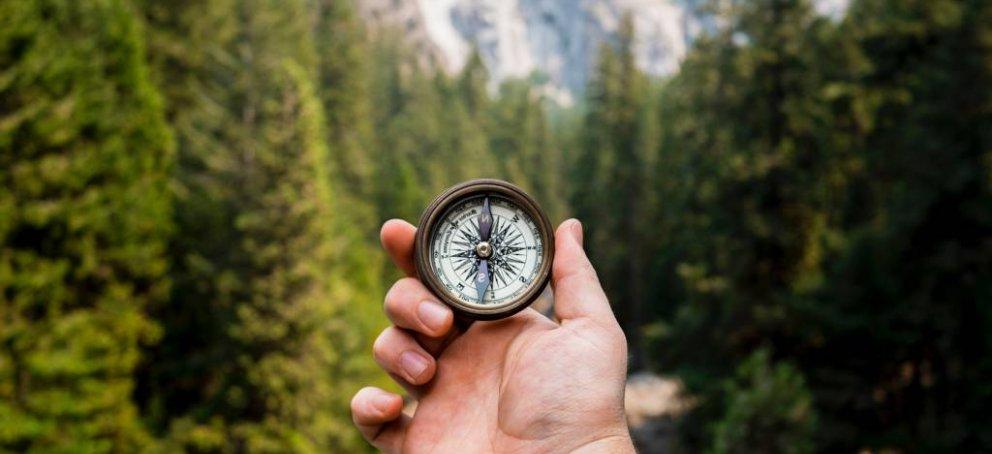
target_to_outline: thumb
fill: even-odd
[[[555,252],[552,277],[552,284],[554,289],[556,317],[563,322],[567,320],[586,317],[608,320],[614,320],[614,316],[594,269],[582,248],[583,232],[581,223],[575,219],[569,219],[561,224],[555,233]]]

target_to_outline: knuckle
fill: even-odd
[[[618,327],[614,331],[614,343],[617,347],[621,356],[625,358],[628,353],[628,345],[625,333]]]
[[[578,279],[585,280],[598,281],[598,277],[595,269],[589,261],[583,258],[571,258],[563,260],[559,273],[559,280],[565,280]]]
[[[589,260],[584,258],[575,259],[576,263],[574,264],[575,274],[584,276],[588,279],[598,281],[598,276],[596,271],[592,264]]]
[[[404,291],[409,291],[416,287],[419,282],[416,278],[410,277],[403,277],[396,282],[394,285]]]
[[[374,388],[367,386],[360,389],[352,398],[350,402],[350,408],[353,414],[358,413],[361,409],[362,402],[364,399],[364,397],[374,392]]]
[[[392,332],[393,328],[389,327],[384,330],[376,339],[373,344],[372,350],[373,352],[373,356],[378,362],[384,360],[387,352],[390,341],[393,336]]]
[[[395,282],[387,292],[384,303],[387,310],[392,309],[397,309],[403,300],[405,295],[415,289],[415,283],[417,282],[415,278],[407,277]]]
[[[401,291],[400,285],[403,280],[400,280],[393,283],[393,284],[386,293],[384,300],[385,306],[388,308],[400,293]]]

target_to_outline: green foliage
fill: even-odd
[[[504,178],[533,192],[554,217],[565,216],[565,189],[560,177],[563,165],[560,148],[554,145],[545,112],[545,101],[535,88],[523,81],[509,81],[504,84],[497,99],[492,99],[486,89],[486,69],[478,53],[474,53],[460,74],[453,78],[424,67],[394,36],[386,34],[377,38],[373,52],[373,120],[376,132],[375,149],[377,160],[375,198],[380,220],[396,217],[416,221],[421,211],[438,192],[451,185],[471,178]]]
[[[183,9],[150,3],[144,7],[154,43],[166,49],[177,37],[196,36],[203,54],[163,53],[157,69],[162,90],[170,95],[170,110],[179,139],[181,161],[176,173],[178,233],[173,243],[175,287],[171,301],[154,312],[167,331],[162,346],[149,354],[147,410],[158,431],[167,433],[165,448],[203,450],[296,451],[351,450],[363,445],[350,425],[347,401],[360,383],[371,379],[372,361],[360,353],[383,322],[371,315],[380,293],[378,259],[371,255],[363,237],[369,222],[357,208],[344,212],[354,199],[346,190],[363,184],[361,167],[340,168],[356,162],[337,153],[360,153],[355,140],[340,126],[362,110],[342,94],[349,91],[348,75],[317,58],[314,41],[317,34],[306,18],[318,13],[323,28],[349,27],[338,5],[245,0],[218,7],[215,2],[191,2]],[[325,120],[324,105],[338,109],[336,120]],[[318,81],[328,85],[318,92]]]
[[[649,233],[654,209],[648,192],[657,130],[646,121],[653,120],[646,78],[635,65],[633,19],[626,15],[621,25],[617,46],[604,45],[599,56],[599,62],[588,90],[588,105],[584,122],[579,155],[574,162],[570,178],[573,188],[571,202],[578,219],[594,220],[586,226],[586,243],[631,346],[631,368],[643,368],[644,355],[641,328],[645,314],[646,284],[643,273],[648,262],[644,252],[650,249],[655,237]]]
[[[387,34],[367,43],[349,4],[333,1],[277,3],[231,0],[227,3],[192,1],[174,7],[146,1],[141,8],[147,21],[156,81],[168,100],[168,112],[179,143],[180,165],[175,173],[177,233],[173,240],[173,276],[176,283],[170,303],[154,309],[166,332],[161,346],[148,352],[139,398],[155,431],[164,436],[168,449],[226,450],[243,445],[262,450],[356,449],[356,432],[349,428],[348,399],[361,383],[386,381],[366,352],[385,322],[378,301],[395,272],[383,273],[382,258],[372,252],[379,220],[400,216],[414,221],[431,196],[442,188],[468,178],[504,176],[510,173],[490,150],[495,111],[526,115],[502,127],[528,129],[520,150],[508,150],[515,167],[528,170],[516,182],[561,200],[555,186],[542,186],[556,161],[542,152],[550,139],[539,97],[522,84],[517,97],[498,107],[491,103],[485,85],[485,69],[478,57],[455,79],[420,65],[407,49]],[[276,387],[271,383],[280,373],[307,381]],[[307,402],[291,412],[283,402]]]
[[[806,386],[801,372],[789,362],[772,363],[768,349],[760,349],[751,355],[738,366],[733,378],[726,380],[724,387],[728,398],[723,417],[715,426],[712,451],[718,453],[807,453],[813,451],[813,437],[816,425],[812,396]]]
[[[706,24],[675,75],[654,82],[637,69],[633,21],[625,17],[615,40],[602,46],[585,98],[576,109],[552,108],[543,97],[540,76],[504,82],[494,94],[481,53],[473,52],[460,74],[446,75],[414,54],[392,30],[365,31],[348,0],[98,0],[87,2],[27,0],[0,2],[0,422],[0,448],[16,451],[358,451],[368,449],[351,426],[347,400],[362,383],[391,386],[369,357],[372,340],[388,322],[380,312],[383,290],[397,275],[376,250],[378,224],[393,216],[413,221],[437,191],[468,178],[499,177],[526,187],[556,220],[574,213],[586,225],[586,244],[631,344],[632,366],[679,375],[698,404],[680,421],[682,448],[697,451],[984,451],[992,448],[992,420],[984,407],[992,395],[992,344],[986,334],[992,318],[992,163],[992,4],[978,0],[853,0],[844,19],[819,18],[809,0],[687,1]]]
[[[839,433],[864,433],[873,446],[893,445],[931,451],[981,451],[992,447],[992,421],[979,403],[988,393],[984,378],[990,373],[989,345],[985,335],[991,320],[987,305],[992,283],[992,244],[988,243],[992,224],[992,193],[989,186],[990,139],[988,135],[992,50],[980,37],[989,30],[987,5],[980,2],[910,2],[866,1],[855,5],[841,30],[856,43],[864,59],[873,63],[858,73],[862,93],[844,94],[852,105],[869,98],[866,130],[857,137],[857,153],[864,168],[852,173],[854,190],[846,206],[845,221],[850,227],[845,247],[837,254],[829,278],[834,285],[824,287],[818,300],[833,303],[804,307],[804,317],[816,320],[810,336],[832,340],[816,349],[828,359],[809,376],[824,392],[841,398],[822,402],[831,413],[842,415],[831,429]],[[864,354],[856,358],[840,353],[855,347]],[[885,360],[865,361],[876,356]],[[877,415],[899,415],[883,419]]]
[[[499,176],[524,188],[538,200],[551,219],[563,219],[565,215],[564,179],[563,170],[565,163],[561,154],[561,148],[554,144],[547,118],[546,108],[536,90],[529,82],[522,80],[512,80],[503,83],[499,96],[491,106],[488,118],[489,142],[492,158],[496,162]]]
[[[663,125],[656,186],[661,208],[656,221],[663,240],[655,259],[662,276],[679,276],[679,281],[663,280],[658,297],[671,308],[658,311],[666,320],[656,325],[660,363],[676,369],[695,394],[706,397],[682,426],[686,446],[708,445],[708,422],[727,419],[737,391],[721,385],[757,345],[770,345],[776,355],[801,369],[821,418],[815,448],[829,451],[866,449],[979,450],[989,447],[988,418],[962,396],[986,391],[976,378],[984,373],[990,351],[981,334],[991,320],[977,302],[988,298],[990,277],[988,155],[988,111],[989,46],[980,44],[983,27],[977,20],[987,8],[978,2],[854,1],[847,19],[837,24],[814,15],[807,1],[769,0],[731,5],[720,13],[727,26],[699,39],[676,77],[664,85],[660,113]]]
[[[320,0],[313,3],[314,14],[317,18],[313,27],[313,32],[318,63],[318,87],[326,117],[327,142],[332,148],[333,168],[337,169],[344,190],[360,199],[365,199],[373,194],[372,181],[373,172],[372,157],[370,152],[372,129],[368,91],[370,87],[368,74],[370,67],[365,57],[368,53],[363,30],[350,1],[332,0]]]
[[[0,430],[0,449],[15,451],[69,451],[100,452],[137,450],[149,441],[130,396],[135,386],[133,373],[140,359],[140,345],[153,342],[161,334],[144,309],[162,299],[168,291],[164,250],[170,224],[170,205],[165,183],[172,160],[172,144],[158,96],[148,78],[143,40],[132,12],[119,0],[85,2],[63,1],[0,2],[0,216]]]
[[[824,207],[825,176],[831,157],[817,127],[825,121],[827,106],[817,86],[823,61],[815,57],[823,19],[815,19],[808,4],[801,2],[773,1],[743,5],[726,31],[702,40],[679,76],[666,88],[672,91],[663,115],[670,119],[660,165],[676,183],[658,180],[659,197],[679,210],[662,219],[675,231],[665,245],[681,249],[681,257],[668,271],[681,276],[686,305],[677,313],[674,358],[695,356],[708,373],[729,373],[728,364],[720,359],[742,356],[770,334],[787,335],[792,300],[809,292],[821,269],[823,240],[830,225],[830,212]],[[699,356],[699,345],[707,345],[705,359]],[[719,331],[722,335],[700,339]]]
[[[335,339],[343,364],[335,376],[337,417],[346,422],[350,420],[349,397],[362,386],[372,383],[387,387],[393,383],[367,356],[369,347],[388,322],[382,313],[380,302],[386,283],[381,281],[384,259],[378,252],[378,228],[373,197],[376,192],[373,131],[369,74],[372,67],[366,57],[371,52],[367,37],[350,1],[326,0],[312,5],[313,13],[318,16],[313,32],[318,61],[318,76],[315,88],[323,103],[327,121],[315,123],[314,127],[326,131],[327,145],[330,151],[329,180],[330,199],[328,204],[331,215],[327,220],[334,236],[333,247],[334,279],[339,283],[348,282],[347,286],[337,284],[338,288],[346,291],[338,295],[334,319],[340,321],[339,332],[348,334]]]

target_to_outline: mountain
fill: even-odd
[[[406,40],[428,59],[452,73],[458,71],[464,64],[473,48],[478,49],[492,76],[492,89],[508,78],[535,77],[542,81],[548,95],[564,104],[569,104],[583,90],[600,45],[614,37],[621,18],[627,11],[633,15],[637,35],[635,49],[638,65],[649,74],[660,76],[676,71],[694,36],[709,26],[695,11],[700,0],[358,0],[359,12],[375,28],[385,26],[400,28]],[[824,14],[840,16],[848,0],[816,0],[817,9]]]

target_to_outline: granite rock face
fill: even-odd
[[[677,70],[694,37],[701,31],[716,26],[712,17],[704,20],[698,11],[704,0],[357,0],[361,15],[376,28],[387,26],[400,29],[405,41],[426,59],[452,73],[461,69],[473,48],[478,49],[492,77],[493,90],[505,79],[532,77],[545,88],[545,93],[567,105],[583,92],[600,46],[614,39],[623,14],[631,13],[636,30],[635,52],[638,65],[649,74],[657,76],[670,74]],[[814,4],[820,13],[835,16],[842,15],[848,0],[815,0]]]
[[[422,63],[432,66],[439,66],[448,70],[456,66],[448,61],[449,56],[435,43],[434,38],[427,32],[427,21],[423,13],[420,3],[416,0],[355,0],[357,12],[362,18],[373,35],[384,33],[394,33],[400,36],[403,43],[411,48],[418,56]]]
[[[583,91],[600,45],[613,39],[623,14],[629,11],[634,19],[637,36],[635,48],[638,64],[650,74],[661,75],[673,72],[687,49],[694,22],[683,3],[654,0],[358,0],[359,12],[376,29],[386,26],[399,30],[414,49],[452,74],[461,69],[473,48],[478,49],[492,76],[494,90],[502,80],[534,76],[552,97],[566,104]]]
[[[510,78],[536,77],[552,97],[566,103],[583,91],[600,46],[614,39],[623,14],[629,12],[634,19],[637,36],[635,47],[638,64],[647,72],[654,75],[662,75],[674,72],[686,50],[693,21],[682,4],[655,0],[418,0],[429,20],[427,32],[449,58],[449,70],[457,70],[473,47],[477,48],[492,74],[494,87],[501,81]]]

